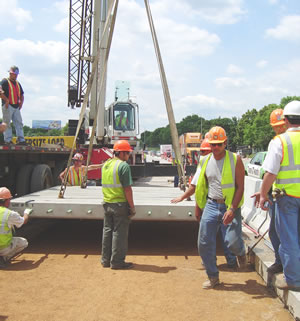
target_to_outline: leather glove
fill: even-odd
[[[136,211],[134,207],[132,209],[130,206],[129,211],[129,216],[127,217],[131,218],[136,215]]]

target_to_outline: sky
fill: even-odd
[[[282,97],[300,95],[300,0],[149,0],[167,79],[176,122],[189,115],[196,114],[207,119],[222,117],[239,117],[248,110],[254,108],[258,110],[271,103],[279,104]],[[20,70],[19,80],[25,92],[25,100],[22,112],[24,125],[32,126],[32,120],[61,120],[63,125],[70,119],[78,119],[79,109],[72,109],[67,106],[68,32],[69,1],[39,0],[0,0],[1,15],[0,24],[1,33],[0,42],[0,78],[7,77],[10,65],[17,65]],[[121,80],[130,82],[130,92],[132,99],[138,103],[140,110],[140,131],[151,130],[168,125],[167,115],[159,73],[145,7],[143,0],[120,0],[109,60],[108,69],[106,103],[107,107],[114,100],[115,82]]]

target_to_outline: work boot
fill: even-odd
[[[133,267],[133,263],[131,262],[125,262],[120,265],[115,266],[111,266],[111,269],[119,270],[123,270],[130,269]]]
[[[220,284],[219,277],[209,277],[207,281],[204,282],[202,286],[204,290],[205,289],[211,289]]]
[[[17,145],[28,146],[28,144],[24,141],[20,142],[17,142]]]
[[[290,285],[292,284],[287,284],[286,280],[284,278],[280,278],[276,280],[275,285],[278,288],[282,290],[289,290],[296,291],[300,291],[300,286]]]
[[[275,274],[283,272],[283,268],[281,264],[275,263],[273,264],[269,267],[268,266],[267,272],[273,274]]]
[[[245,268],[247,265],[247,259],[246,255],[242,255],[244,256],[237,256],[237,260],[238,262],[239,268]]]

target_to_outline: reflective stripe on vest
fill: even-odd
[[[288,131],[278,136],[281,140],[283,152],[283,156],[279,172],[276,178],[274,186],[280,189],[284,188],[288,196],[300,197],[300,131]]]
[[[0,207],[0,249],[4,249],[4,248],[8,247],[11,242],[12,238],[12,230],[8,227],[8,223],[7,223],[9,215],[10,215],[11,211],[8,209],[4,207]]]
[[[68,175],[68,182],[73,186],[81,186],[82,180],[83,168],[81,167],[79,167],[78,174],[74,167],[73,165],[72,167],[70,167]]]
[[[237,157],[236,154],[230,152],[226,150],[226,152],[222,172],[221,186],[223,197],[224,197],[226,206],[230,207],[234,197],[235,191],[235,173]],[[211,153],[203,158],[200,164],[201,170],[199,178],[197,183],[195,195],[196,201],[199,207],[202,209],[204,208],[207,200],[208,190],[208,185],[207,180],[205,176],[206,168],[209,160],[212,155]],[[244,199],[243,196],[238,206],[239,208],[243,203]]]
[[[111,203],[123,202],[127,202],[123,188],[119,178],[118,169],[122,161],[116,157],[105,162],[102,168],[102,190],[104,198],[104,202]]]
[[[9,88],[9,103],[13,105],[19,104],[19,102],[21,95],[21,91],[20,86],[17,80],[15,86],[12,81],[10,79],[6,78],[8,82]]]

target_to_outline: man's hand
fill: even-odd
[[[200,220],[202,216],[203,210],[199,208],[197,204],[196,203],[195,210],[195,216],[197,221],[200,222]]]
[[[234,218],[234,211],[231,209],[227,210],[224,214],[223,219],[223,224],[226,225],[230,224]]]
[[[128,218],[132,219],[131,218],[136,215],[136,211],[134,206],[133,209],[131,206],[129,209],[129,213],[130,213],[128,217]]]
[[[255,196],[255,205],[258,209],[259,205],[260,199],[260,192],[256,192],[255,194],[251,195],[251,198],[254,198]]]
[[[181,196],[180,196],[176,198],[171,200],[171,203],[176,203],[174,204],[181,202],[183,200]]]
[[[260,197],[259,204],[259,208],[263,209],[261,210],[267,211],[269,208],[269,204],[272,205],[272,203],[269,199],[268,196],[261,195]]]

